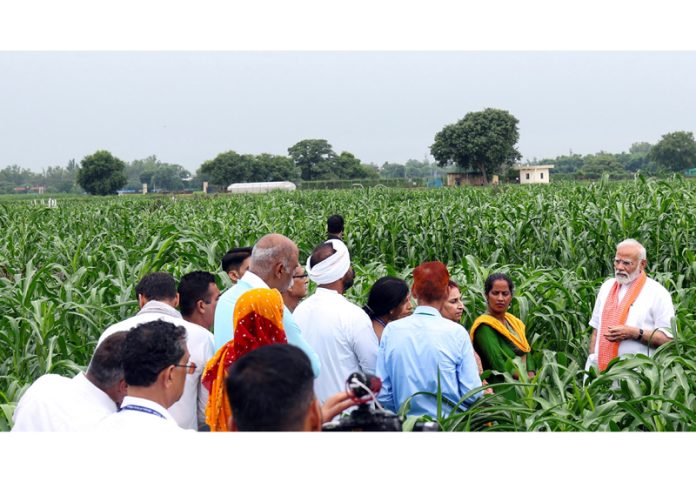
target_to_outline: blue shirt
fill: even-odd
[[[388,323],[382,334],[377,358],[376,373],[382,380],[382,388],[377,399],[386,409],[397,412],[407,399],[417,392],[422,391],[437,393],[438,373],[439,367],[442,397],[457,403],[466,392],[481,386],[481,382],[473,353],[473,349],[468,332],[462,326],[443,318],[436,309],[428,306],[418,306],[411,316]],[[410,401],[409,415],[437,415],[437,400],[435,396],[425,395],[418,395]],[[482,395],[481,391],[465,400],[460,407],[464,409]],[[447,415],[453,408],[443,400],[442,413]]]
[[[233,322],[234,308],[239,297],[246,292],[255,288],[268,288],[267,284],[251,271],[247,271],[236,285],[224,292],[220,297],[215,311],[214,326],[214,335],[215,351],[219,350],[222,346],[233,338]],[[302,349],[308,356],[311,362],[315,378],[319,375],[320,363],[318,355],[309,345],[304,338],[299,327],[294,320],[289,310],[284,306],[283,319],[283,325],[288,343]]]

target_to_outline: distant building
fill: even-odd
[[[696,177],[696,168],[692,168],[684,171],[684,175],[688,177]]]
[[[14,187],[13,192],[16,194],[25,194],[27,193],[44,194],[46,186],[42,185],[31,186],[29,185],[22,186]]]
[[[482,185],[486,184],[483,175],[480,171],[469,169],[464,169],[458,166],[450,166],[446,168],[447,178],[447,186],[474,185]],[[490,184],[498,184],[500,178],[496,175],[492,175],[490,178]]]
[[[554,168],[554,165],[518,165],[513,168],[519,171],[519,180],[520,184],[545,183],[549,183],[550,179],[549,171]]]
[[[248,193],[264,193],[272,191],[292,191],[296,190],[296,186],[294,183],[287,181],[283,181],[279,182],[263,182],[241,183],[236,183],[232,184],[227,187],[227,192],[239,194]]]

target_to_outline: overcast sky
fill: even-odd
[[[464,117],[466,113],[491,107],[507,110],[519,120],[520,141],[517,147],[525,159],[552,158],[566,153],[625,152],[634,141],[657,142],[663,134],[677,130],[696,131],[696,52],[0,52],[0,167],[16,164],[35,170],[76,160],[104,148],[126,162],[154,155],[163,161],[180,164],[192,171],[221,152],[288,154],[286,149],[302,139],[325,138],[337,152],[350,151],[364,162],[379,164],[425,158],[439,129]]]

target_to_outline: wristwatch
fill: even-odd
[[[639,329],[639,335],[634,339],[637,341],[641,341],[641,340],[643,336],[644,331],[641,327],[641,329]]]

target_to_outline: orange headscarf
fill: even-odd
[[[602,371],[606,369],[610,361],[618,356],[618,352],[619,342],[612,342],[606,339],[610,327],[618,326],[622,326],[626,323],[629,309],[641,291],[646,281],[646,275],[644,270],[637,279],[631,285],[619,304],[618,295],[621,284],[615,281],[605,302],[601,317],[601,330],[598,336],[600,336],[598,351],[598,368]]]
[[[235,305],[233,319],[234,335],[233,339],[222,346],[206,365],[201,382],[209,390],[209,397],[206,409],[206,422],[209,426],[211,431],[227,431],[227,424],[231,413],[225,385],[226,376],[230,365],[248,352],[265,345],[277,343],[288,343],[282,322],[284,305],[280,292],[274,289],[258,288],[246,292],[240,296]]]

